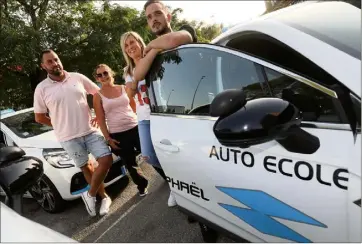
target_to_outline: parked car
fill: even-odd
[[[1,233],[0,242],[33,242],[37,243],[42,242],[56,242],[75,243],[78,242],[62,234],[40,224],[26,218],[22,216],[1,202],[0,201],[1,217]]]
[[[348,3],[337,1],[307,1],[260,17],[249,22],[240,24],[223,33],[209,44],[202,43],[185,45],[162,53],[157,56],[146,78],[151,108],[151,133],[157,156],[168,178],[169,184],[175,193],[178,206],[199,221],[206,241],[215,241],[216,233],[220,231],[232,235],[235,240],[246,240],[252,242],[361,242],[361,54],[361,10]]]
[[[0,121],[0,143],[10,146],[17,146],[24,150],[27,156],[33,156],[42,160],[44,169],[44,174],[37,186],[32,187],[25,196],[34,198],[46,212],[55,213],[63,211],[65,206],[65,201],[73,200],[81,197],[81,193],[89,189],[89,187],[80,169],[75,167],[74,163],[58,142],[51,127],[35,122],[33,107],[25,110],[2,114]],[[105,180],[105,186],[109,186],[126,176],[127,172],[119,157],[113,155],[114,162]],[[97,163],[90,153],[90,157],[95,165]]]

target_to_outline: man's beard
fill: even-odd
[[[58,76],[57,77],[61,76],[62,72],[62,69],[61,68],[57,68],[59,69],[48,70],[48,73],[54,76]]]
[[[161,36],[163,35],[171,32],[171,29],[167,26],[164,27],[164,28],[158,31],[152,33],[157,36]]]

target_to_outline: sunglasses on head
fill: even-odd
[[[104,73],[98,73],[95,75],[99,78],[104,77],[102,76],[107,77],[108,77],[109,73],[106,71],[102,72]]]

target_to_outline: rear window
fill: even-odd
[[[36,136],[52,130],[53,130],[53,128],[49,126],[43,125],[36,122],[35,121],[35,116],[33,111],[29,111],[31,112],[28,112],[9,117],[1,120],[0,121],[4,124],[18,136],[21,138],[27,138]]]

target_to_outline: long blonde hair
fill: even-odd
[[[126,65],[124,69],[123,78],[125,79],[127,75],[131,75],[132,77],[133,71],[134,67],[135,69],[135,64],[133,60],[128,55],[125,50],[125,43],[127,39],[129,36],[133,36],[136,40],[141,46],[141,51],[143,54],[143,51],[146,46],[141,36],[137,33],[133,31],[130,31],[123,34],[120,39],[120,43],[124,59],[125,59],[126,63]]]

